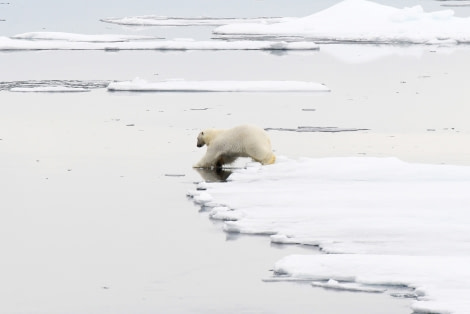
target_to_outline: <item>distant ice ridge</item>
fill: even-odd
[[[203,182],[199,189],[187,193],[202,205],[226,217],[224,228],[227,232],[234,232],[270,235],[272,243],[291,243],[317,246],[323,251],[332,254],[287,256],[275,264],[275,273],[291,279],[310,280],[317,286],[333,289],[355,290],[375,292],[385,291],[395,296],[404,295],[416,298],[411,308],[418,313],[470,313],[470,228],[470,167],[464,166],[413,164],[403,162],[395,158],[328,158],[316,159],[306,158],[294,160],[280,156],[275,164],[267,166],[252,163],[245,169],[235,170],[226,183],[215,183]],[[394,293],[399,286],[408,287],[404,293]]]
[[[271,41],[220,41],[216,40],[206,41],[197,41],[190,39],[160,40],[156,38],[143,36],[113,35],[115,34],[101,35],[90,35],[67,33],[41,32],[39,33],[29,33],[21,34],[10,37],[0,37],[0,50],[105,50],[115,51],[122,50],[319,50],[318,45],[312,42],[293,42]]]
[[[175,80],[151,82],[137,78],[131,81],[117,82],[110,83],[108,87],[108,91],[116,91],[167,92],[324,92],[329,91],[328,87],[320,83],[299,81],[197,81]]]
[[[433,12],[425,12],[421,6],[417,6],[400,9],[364,0],[346,0],[324,10],[306,17],[268,25],[259,23],[230,24],[218,27],[214,30],[215,34],[230,36],[246,37],[263,35],[278,36],[300,36],[316,41],[333,42],[397,43],[434,44],[445,44],[470,43],[470,17],[465,18],[455,17],[453,10],[445,10]]]
[[[138,26],[215,26],[236,23],[259,23],[270,24],[272,23],[289,21],[296,18],[282,17],[267,17],[245,18],[223,17],[220,18],[216,17],[173,17],[150,15],[146,15],[144,16],[140,16],[117,18],[105,18],[100,20],[103,22],[123,25]]]

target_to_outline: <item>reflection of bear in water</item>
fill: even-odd
[[[212,169],[206,168],[195,168],[195,169],[199,174],[205,182],[225,182],[232,173],[232,171],[219,167],[218,169],[217,167]]]
[[[207,151],[204,157],[193,167],[197,168],[219,168],[226,164],[233,163],[239,157],[250,157],[254,160],[259,162],[265,165],[275,163],[275,156],[272,151],[271,143],[266,131],[258,127],[249,125],[241,125],[228,130],[216,129],[208,129],[201,132],[197,138],[197,146],[200,147],[207,145]]]

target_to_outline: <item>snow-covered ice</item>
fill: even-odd
[[[268,17],[246,18],[220,17],[174,17],[150,15],[145,15],[143,16],[134,16],[118,18],[104,18],[100,20],[103,22],[123,25],[138,26],[216,26],[235,23],[263,23],[268,24],[278,22],[284,22],[294,19],[287,17]]]
[[[113,34],[99,35],[89,35],[69,33],[65,33],[46,32],[44,33],[29,33],[21,34],[10,37],[0,37],[0,50],[319,50],[318,45],[312,42],[293,42],[271,41],[220,41],[216,40],[198,41],[190,39],[180,40],[176,39],[172,40],[162,40],[140,36],[118,35]]]
[[[244,169],[236,170],[226,183],[204,183],[203,190],[190,191],[189,195],[196,197],[203,193],[205,201],[200,202],[206,207],[214,207],[215,213],[229,213],[223,228],[229,232],[271,235],[271,241],[277,243],[294,243],[318,246],[323,251],[331,254],[287,256],[275,265],[275,273],[298,279],[308,279],[315,281],[314,285],[337,289],[382,290],[404,286],[413,289],[412,293],[417,299],[412,305],[414,312],[470,313],[470,267],[470,212],[470,166],[460,166],[405,163],[395,158],[346,157],[317,159],[305,158],[294,160],[280,156],[276,164],[267,166],[251,163]]]
[[[318,41],[382,43],[450,44],[470,42],[470,17],[464,18],[454,16],[454,12],[450,9],[426,13],[420,5],[400,9],[364,0],[346,0],[324,10],[305,17],[283,22],[268,25],[259,23],[232,24],[221,26],[215,29],[214,33],[222,35],[240,35],[249,37],[254,35],[289,36],[300,36]]]
[[[162,92],[166,92],[170,91],[175,92],[324,92],[329,91],[328,87],[320,83],[299,81],[198,81],[176,80],[150,82],[136,77],[133,81],[114,82],[109,84],[108,90],[113,91],[140,91],[145,92],[149,91]]]
[[[294,255],[288,256],[277,262],[275,266],[275,271],[281,274],[289,274],[294,277],[314,279],[314,286],[320,286],[318,280],[330,280],[347,282],[338,284],[337,289],[349,287],[352,282],[361,290],[372,289],[376,286],[396,288],[403,285],[414,289],[406,296],[413,296],[417,299],[412,305],[413,313],[469,313],[470,305],[469,295],[470,291],[470,256],[439,256],[437,251],[428,256],[388,255],[343,254],[323,255]],[[325,288],[336,288],[334,284],[323,283]]]

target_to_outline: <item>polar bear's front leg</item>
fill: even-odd
[[[210,162],[204,157],[199,161],[199,162],[194,165],[193,164],[193,168],[210,168],[211,166]]]
[[[216,166],[217,162],[220,158],[220,154],[215,151],[209,147],[208,147],[207,151],[204,157],[197,163],[192,167],[197,168],[210,168]]]

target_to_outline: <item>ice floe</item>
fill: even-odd
[[[269,25],[258,23],[231,24],[218,27],[214,30],[214,34],[225,35],[234,35],[247,37],[264,35],[277,36],[299,36],[317,41],[330,42],[396,43],[439,44],[470,43],[470,17],[464,18],[455,16],[451,9],[426,13],[420,5],[401,9],[364,0],[345,0],[324,10],[305,17]]]
[[[65,33],[57,33],[50,32],[46,33],[29,33],[21,34],[10,37],[0,37],[0,50],[109,50],[113,51],[124,50],[319,50],[318,45],[312,42],[293,42],[271,41],[248,41],[244,40],[236,41],[222,41],[218,40],[196,41],[191,39],[179,40],[160,40],[143,36],[113,35],[115,34],[101,35],[88,35]]]
[[[335,254],[333,255],[293,255],[285,257],[276,263],[275,271],[281,274],[288,274],[294,277],[314,280],[313,285],[339,289],[348,287],[357,288],[363,291],[377,289],[369,292],[380,292],[376,286],[389,287],[396,291],[396,287],[405,286],[413,288],[411,292],[405,293],[406,297],[412,297],[416,299],[412,304],[413,313],[451,313],[460,314],[469,313],[470,303],[468,296],[470,292],[470,256],[439,256],[435,254],[428,256],[367,255],[357,254]],[[318,282],[320,280],[332,280],[330,284]],[[343,281],[337,285],[334,285],[334,281]]]
[[[130,81],[116,82],[109,83],[108,90],[110,91],[163,92],[324,92],[329,91],[328,87],[320,83],[299,81],[197,81],[175,80],[153,82],[149,82],[139,78]]]
[[[123,42],[141,40],[148,40],[161,39],[161,38],[150,36],[130,35],[108,34],[78,34],[74,33],[54,32],[27,32],[29,33],[18,34],[11,37],[12,39],[35,40],[57,40],[75,42],[117,42]]]
[[[369,129],[361,128],[351,128],[329,127],[322,127],[304,126],[300,126],[295,129],[291,128],[265,128],[265,130],[270,131],[274,130],[277,131],[281,131],[302,132],[330,132],[328,133],[346,132],[365,131]]]
[[[27,81],[8,81],[0,82],[0,91],[5,90],[15,92],[80,92],[89,91],[93,89],[105,88],[109,85],[109,81],[91,80],[92,81],[74,80],[29,80]]]
[[[470,313],[470,229],[470,166],[460,166],[405,163],[395,158],[305,158],[294,160],[280,156],[275,164],[267,166],[251,163],[244,169],[235,170],[226,183],[212,183],[204,182],[200,190],[188,191],[189,195],[195,198],[206,208],[212,208],[221,219],[229,212],[223,228],[229,232],[271,235],[271,241],[277,243],[294,243],[317,246],[327,254],[302,255],[288,256],[276,263],[275,273],[289,278],[314,281],[316,286],[339,289],[385,290],[392,295],[411,295],[417,299],[412,305],[414,312],[451,313]],[[400,286],[412,289],[411,293],[395,293],[395,289]]]
[[[456,1],[448,0],[440,0],[444,3],[441,4],[441,6],[446,7],[470,7],[470,1],[466,0],[454,0]]]
[[[27,88],[27,87],[23,88],[19,87],[11,88],[10,91],[13,92],[65,92],[85,92],[90,91],[90,89],[82,88],[75,88],[59,86],[51,86],[47,87],[31,87]]]
[[[117,18],[104,18],[99,21],[103,22],[123,25],[136,26],[216,26],[235,23],[261,23],[268,24],[288,21],[294,19],[287,17],[266,17],[246,18],[224,17],[174,17],[150,15],[143,16],[136,16]]]

